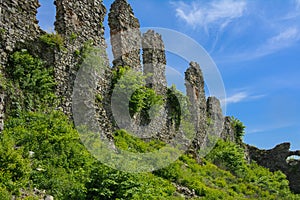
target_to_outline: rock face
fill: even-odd
[[[278,145],[272,149],[268,150],[262,150],[252,146],[248,145],[247,144],[247,149],[250,160],[254,160],[255,161],[260,165],[270,169],[272,172],[280,170],[287,175],[287,179],[289,180],[290,187],[292,191],[296,193],[300,193],[300,161],[298,160],[288,160],[286,159],[290,156],[296,155],[294,156],[300,156],[300,151],[290,151],[290,143],[283,143]]]
[[[138,19],[134,15],[133,11],[131,7],[126,0],[116,0],[111,6],[109,15],[108,19],[110,30],[111,42],[114,59],[113,63],[114,67],[123,66],[129,66],[133,69],[138,70],[136,71],[141,71],[140,50],[141,44],[141,40],[140,25]]]
[[[165,74],[166,68],[166,57],[164,44],[161,35],[160,35],[152,30],[150,30],[143,34],[142,40],[143,58],[143,70],[145,75],[149,76],[146,81],[147,85],[153,88],[158,94],[165,95],[166,93],[167,83]]]
[[[191,61],[190,66],[186,71],[185,74],[185,81],[187,97],[189,98],[190,104],[190,112],[192,116],[193,122],[196,131],[196,137],[193,143],[194,148],[196,149],[200,149],[206,136],[207,125],[206,114],[206,101],[204,87],[204,80],[202,72],[198,63],[192,62]]]

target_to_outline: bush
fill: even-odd
[[[0,135],[0,188],[4,187],[10,192],[14,194],[19,194],[19,189],[23,187],[27,187],[29,182],[29,178],[31,170],[30,165],[29,159],[27,158],[23,148],[19,146],[17,146],[13,139],[10,135],[4,133]]]
[[[239,120],[234,117],[232,117],[231,116],[232,126],[234,129],[235,137],[235,141],[236,143],[241,145],[242,143],[242,139],[245,133],[245,127],[243,123]]]
[[[147,142],[142,140],[142,139],[134,137],[128,133],[124,130],[117,130],[116,132],[115,130],[114,137],[115,145],[119,148],[123,150],[129,151],[137,153],[137,152],[141,153],[152,152],[158,150],[166,145],[164,144],[166,143],[159,141],[161,140],[154,139]]]
[[[85,183],[87,182],[89,176],[90,168],[94,161],[90,154],[80,142],[79,136],[77,132],[69,122],[68,118],[63,113],[56,111],[47,114],[41,113],[23,113],[17,118],[10,118],[5,124],[4,136],[14,139],[16,146],[20,146],[25,153],[30,151],[34,151],[34,155],[31,159],[31,166],[18,167],[14,168],[14,173],[24,171],[24,173],[31,169],[30,178],[32,182],[32,186],[40,189],[44,189],[56,198],[63,199],[85,199],[86,191]],[[21,178],[25,180],[24,175],[20,174]]]
[[[119,67],[113,70],[112,87],[112,91],[118,95],[113,96],[119,103],[119,108],[118,110],[126,112],[127,111],[123,109],[129,109],[129,114],[130,112],[131,117],[138,113],[142,113],[148,121],[149,119],[149,114],[148,112],[152,106],[160,106],[164,103],[161,95],[157,95],[155,91],[151,88],[145,87],[145,81],[146,77],[141,72],[137,72],[133,70],[128,67]],[[155,111],[152,112],[155,113]],[[130,95],[132,96],[127,96]]]
[[[58,34],[52,33],[47,33],[45,34],[41,36],[40,35],[40,40],[51,47],[56,47],[62,50],[64,45],[64,40],[62,36]],[[72,36],[71,38],[73,38]]]
[[[46,68],[41,60],[29,54],[27,50],[21,50],[23,51],[18,51],[12,54],[9,59],[8,65],[5,71],[9,80],[11,80],[7,83],[8,103],[7,108],[8,114],[13,115],[19,115],[22,110],[31,111],[44,108],[50,105],[54,104],[56,98],[54,93],[55,85],[56,85],[54,79],[53,68]]]
[[[221,168],[229,171],[236,175],[241,176],[244,171],[245,171],[246,167],[246,162],[244,158],[244,150],[235,144],[230,142],[226,142],[222,140],[219,140],[216,144],[212,151],[205,157],[209,160]]]

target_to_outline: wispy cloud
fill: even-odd
[[[229,56],[225,56],[222,58],[218,60],[221,62],[233,61],[235,62],[240,61],[251,60],[266,56],[277,52],[281,50],[286,49],[296,44],[300,41],[300,32],[299,28],[295,27],[288,27],[273,36],[266,39],[264,43],[260,44],[259,43],[255,49],[255,47],[251,49],[250,48],[240,53],[233,53],[233,54]]]
[[[212,25],[218,25],[221,29],[224,28],[231,22],[235,19],[241,17],[244,13],[246,9],[246,2],[241,0],[237,1],[238,0],[219,0],[217,1],[211,1],[205,2],[193,1],[190,3],[186,3],[182,1],[178,2],[171,3],[175,6],[177,18],[178,17],[186,22],[186,23],[194,28],[198,27],[202,27],[206,30]]]
[[[221,100],[221,104],[223,105],[227,104],[225,105],[231,104],[238,103],[240,102],[253,100],[262,98],[266,96],[267,95],[253,95],[248,92],[242,91],[243,92],[238,92],[230,96],[225,99]]]
[[[289,122],[282,122],[282,123],[274,125],[275,124],[263,125],[259,127],[251,128],[246,131],[248,133],[246,134],[259,133],[266,132],[275,130],[285,128],[290,127],[294,125],[295,125],[295,123]]]
[[[298,28],[294,27],[289,27],[276,35],[268,39],[267,40],[265,44],[263,44],[259,47],[257,49],[252,56],[252,58],[262,57],[263,56],[271,54],[282,49],[288,48],[296,43],[300,40],[300,32]]]

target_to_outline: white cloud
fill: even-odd
[[[288,48],[289,47],[293,45],[300,40],[300,32],[298,28],[294,27],[291,27],[286,29],[274,36],[268,39],[267,39],[266,43],[262,45],[257,49],[252,57],[260,57],[271,54],[282,49]]]
[[[221,29],[224,28],[231,22],[235,19],[241,17],[244,13],[246,9],[246,2],[243,0],[220,0],[216,1],[212,1],[204,2],[194,1],[188,4],[182,1],[178,2],[172,4],[176,7],[176,15],[183,20],[189,25],[194,28],[199,26],[207,30],[210,25],[218,25]]]
[[[237,93],[231,96],[226,98],[226,99],[221,100],[222,105],[223,104],[227,104],[236,103],[240,102],[244,100],[248,97],[248,94],[245,92],[240,92],[238,93]]]
[[[299,40],[300,38],[300,34],[299,30],[295,27],[291,27],[281,32],[277,35],[273,37],[268,40],[267,45],[271,45],[271,47],[276,47],[279,43],[279,47],[283,45],[281,44],[284,44]]]
[[[266,56],[274,53],[283,49],[289,48],[290,47],[294,45],[300,41],[300,30],[296,27],[289,27],[284,30],[276,35],[265,40],[265,43],[258,45],[256,48],[248,49],[246,51],[221,58],[219,62],[229,62],[233,61],[235,62],[240,61],[251,60]]]
[[[225,99],[223,99],[220,101],[222,105],[225,105],[237,103],[245,101],[260,99],[266,96],[267,95],[251,95],[247,92],[243,91],[244,92],[238,92],[230,96]]]

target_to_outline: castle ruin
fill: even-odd
[[[57,96],[61,97],[59,106],[67,115],[72,116],[72,96],[74,84],[81,60],[75,53],[81,51],[86,43],[103,49],[102,58],[107,61],[107,66],[97,86],[97,91],[103,98],[100,103],[101,107],[97,106],[97,120],[109,136],[115,128],[109,106],[111,71],[120,66],[128,66],[145,74],[151,74],[147,80],[147,86],[153,88],[158,94],[165,95],[167,91],[167,83],[165,74],[166,58],[162,36],[151,30],[142,35],[140,31],[140,24],[127,0],[116,0],[111,6],[108,17],[111,37],[112,50],[114,55],[113,68],[109,68],[108,59],[105,52],[106,46],[104,36],[104,18],[106,14],[106,9],[101,0],[55,0],[56,14],[55,30],[64,40],[63,48],[56,47],[50,48],[45,44],[41,44],[39,38],[46,33],[39,26],[36,17],[39,0],[5,0],[0,3],[0,21],[0,69],[1,79],[5,79],[4,70],[7,64],[9,56],[16,51],[25,48],[32,54],[38,56],[44,60],[47,66],[54,66],[54,77],[57,84],[55,91]],[[204,88],[204,79],[199,64],[190,61],[190,65],[185,74],[187,96],[191,104],[190,109],[192,116],[192,121],[196,131],[196,136],[193,142],[193,147],[195,151],[200,149],[209,129],[209,119],[221,129],[221,137],[226,140],[235,141],[234,131],[231,126],[229,117],[224,117],[218,100],[213,97],[206,98]],[[291,154],[299,155],[299,152],[290,152],[287,143],[268,151],[261,150],[248,146],[248,152],[251,159],[272,170],[281,170],[286,173],[291,183],[291,189],[298,193],[300,186],[299,179],[292,175],[294,167],[300,164],[292,166],[284,161]],[[5,88],[0,84],[0,132],[4,127],[6,96]],[[295,173],[300,174],[298,167]],[[165,131],[163,134],[173,134]],[[163,130],[172,130],[167,128]]]

